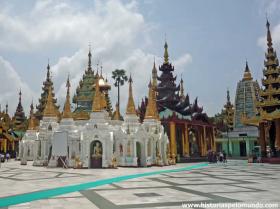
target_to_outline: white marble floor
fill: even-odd
[[[212,164],[207,167],[183,172],[164,174],[133,179],[109,185],[102,186],[87,190],[54,197],[49,199],[45,199],[11,206],[8,208],[19,209],[39,209],[43,208],[54,209],[77,208],[81,209],[85,208],[98,209],[112,209],[133,208],[138,209],[142,208],[151,209],[172,209],[183,208],[181,203],[223,203],[246,202],[267,202],[274,203],[278,202],[280,207],[280,165],[258,164],[248,164],[244,161],[229,161],[227,165],[221,164]],[[2,164],[0,171],[0,198],[19,194],[51,188],[82,183],[123,175],[183,167],[194,164],[180,164],[171,167],[131,168],[105,169],[66,169],[58,168],[52,169],[41,167],[35,167],[31,166],[31,162],[26,166],[21,166],[18,161],[12,161]]]

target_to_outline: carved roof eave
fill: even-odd
[[[241,116],[241,122],[246,125],[259,126],[260,123],[266,121],[271,121],[276,119],[280,119],[280,110],[278,109],[270,113],[268,113],[265,111],[260,111],[260,115],[249,118],[245,116]]]
[[[245,116],[241,116],[241,122],[245,125],[254,126],[258,127],[260,122],[261,122],[261,118],[258,116],[256,116],[249,118]]]

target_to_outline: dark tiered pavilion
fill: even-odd
[[[162,75],[158,76],[155,63],[152,72],[152,76],[153,80],[152,83],[156,93],[158,111],[159,113],[159,117],[170,139],[170,148],[169,152],[170,156],[173,160],[182,161],[189,158],[203,157],[207,155],[207,150],[215,150],[214,133],[215,126],[210,123],[207,114],[203,112],[203,108],[199,107],[197,97],[193,103],[190,103],[189,95],[184,95],[183,81],[181,78],[180,84],[176,84],[177,76],[173,76],[174,66],[169,62],[168,47],[166,41],[164,47],[165,48],[164,55],[164,63],[158,68]],[[138,110],[141,120],[141,115],[145,110],[145,101],[143,100],[141,105]]]

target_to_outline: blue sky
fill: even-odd
[[[165,0],[123,1],[84,1],[64,0],[26,1],[24,6],[20,0],[2,0],[0,4],[0,71],[4,72],[0,81],[5,87],[0,89],[0,102],[2,106],[8,101],[11,107],[10,112],[14,112],[17,102],[17,92],[19,88],[23,89],[25,112],[29,111],[29,105],[32,99],[37,103],[41,90],[42,83],[46,75],[46,68],[48,57],[51,65],[56,92],[59,102],[63,105],[65,90],[65,79],[70,72],[73,93],[86,65],[88,42],[92,43],[94,63],[102,62],[106,76],[110,77],[112,70],[122,67],[134,75],[134,88],[136,104],[148,92],[147,86],[155,55],[157,65],[162,64],[163,46],[166,33],[170,57],[179,78],[182,73],[186,91],[190,96],[192,101],[197,97],[207,113],[211,116],[220,111],[226,99],[226,89],[230,91],[233,102],[237,83],[242,77],[247,58],[254,79],[261,80],[265,47],[263,38],[266,33],[265,23],[267,13],[270,20],[275,49],[279,50],[280,36],[280,3],[276,0],[267,1],[255,0],[179,0],[169,1]],[[126,106],[127,86],[123,86],[122,109]],[[111,94],[113,104],[116,100],[116,91],[113,87]]]

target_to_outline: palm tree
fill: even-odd
[[[112,77],[115,81],[114,86],[117,87],[118,87],[118,105],[120,105],[120,86],[124,85],[124,84],[128,79],[125,73],[127,72],[123,69],[117,69],[112,72]]]

